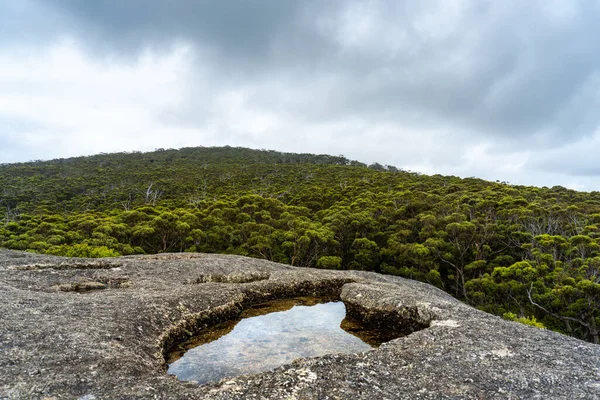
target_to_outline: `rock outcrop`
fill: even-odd
[[[389,399],[600,398],[600,347],[552,332],[506,321],[471,308],[430,285],[394,277],[353,271],[331,271],[295,268],[266,261],[233,256],[196,254],[173,254],[93,260],[71,259],[0,250],[0,398],[93,399]],[[349,312],[373,325],[383,325],[409,334],[371,351],[348,355],[334,354],[318,358],[302,359],[259,375],[237,377],[202,386],[181,382],[166,373],[165,355],[167,348],[206,326],[234,317],[246,307],[265,300],[302,295],[333,295],[340,295]]]

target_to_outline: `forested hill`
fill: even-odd
[[[372,270],[427,281],[484,310],[535,325],[542,325],[598,343],[600,324],[600,192],[581,193],[560,187],[547,188],[525,187],[468,178],[420,175],[377,164],[369,166],[338,156],[295,154],[226,147],[222,148],[190,148],[142,153],[101,154],[96,156],[0,165],[0,247],[71,256],[106,256],[175,251],[194,251],[240,254],[305,267]]]

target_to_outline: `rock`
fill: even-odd
[[[100,260],[71,259],[0,250],[0,398],[97,399],[149,398],[170,399],[407,399],[600,398],[600,347],[549,331],[509,322],[474,309],[429,285],[396,277],[353,271],[331,271],[295,268],[266,261],[226,255],[180,254],[124,257]],[[400,331],[408,335],[391,341],[372,351],[350,355],[333,354],[318,358],[302,359],[262,374],[229,378],[203,386],[181,382],[166,374],[165,351],[204,327],[232,318],[254,303],[299,295],[339,295],[350,313],[370,324]],[[76,289],[82,285],[89,290]]]

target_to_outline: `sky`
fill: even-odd
[[[284,151],[340,155],[367,163],[377,162],[427,174],[445,174],[548,187],[559,185],[580,190],[600,190],[600,0],[373,0],[369,1],[347,0],[126,0],[0,0],[0,164],[113,152],[225,145]]]

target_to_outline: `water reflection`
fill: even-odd
[[[298,358],[319,356],[331,353],[353,353],[368,350],[373,347],[359,338],[362,329],[355,323],[345,321],[344,325],[349,326],[353,334],[348,333],[340,327],[346,315],[345,305],[341,302],[330,302],[319,304],[314,304],[318,299],[291,299],[268,303],[246,310],[242,315],[240,320],[216,326],[183,345],[181,351],[172,353],[168,373],[177,376],[180,380],[191,381],[201,384],[243,374],[251,374],[271,369],[290,362]]]

